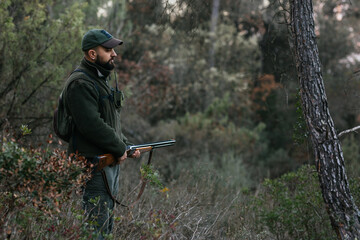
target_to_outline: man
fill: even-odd
[[[122,44],[121,40],[115,38],[105,30],[94,29],[89,31],[83,36],[82,43],[82,49],[84,53],[84,57],[78,67],[69,77],[63,90],[65,105],[74,122],[74,129],[72,137],[69,142],[69,146],[68,150],[71,154],[77,152],[88,160],[96,164],[98,161],[97,156],[107,153],[111,153],[116,159],[118,164],[106,167],[101,171],[94,171],[92,177],[85,185],[83,198],[85,211],[89,214],[90,218],[97,222],[97,231],[101,232],[100,240],[104,234],[108,234],[112,231],[113,223],[112,212],[115,202],[115,198],[118,192],[119,184],[120,163],[124,162],[127,157],[138,158],[141,152],[137,151],[130,156],[127,156],[126,147],[129,143],[121,131],[120,117],[120,113],[123,102],[123,96],[122,92],[114,89],[109,85],[110,74],[114,68],[114,59],[117,55],[113,49]]]

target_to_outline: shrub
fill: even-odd
[[[335,233],[333,232],[322,197],[316,171],[313,166],[305,165],[296,172],[288,173],[277,179],[271,180],[267,180],[263,183],[260,194],[256,198],[255,207],[259,222],[259,227],[262,228],[266,227],[277,239],[336,239]]]
[[[240,159],[232,154],[228,154],[219,159],[221,167],[216,167],[214,162],[211,162],[209,158],[192,159],[192,165],[182,164],[178,178],[163,182],[166,187],[161,190],[148,184],[141,198],[133,208],[123,208],[119,207],[115,209],[116,221],[114,232],[115,239],[243,239],[236,236],[246,236],[250,239],[264,239],[252,237],[256,234],[247,226],[254,225],[252,219],[246,216],[247,212],[243,208],[251,203],[247,199],[250,192],[249,188],[253,183],[248,181],[246,168]],[[126,205],[130,205],[135,199],[139,190],[138,182],[140,177],[135,166],[140,163],[128,162],[122,166],[122,171],[127,173],[120,175],[121,191],[118,197]],[[242,230],[235,226],[231,230],[228,226],[235,222],[243,225]],[[155,168],[160,170],[159,163],[157,158],[154,162]],[[246,224],[236,220],[240,219],[248,219]],[[243,205],[235,209],[239,202]],[[158,151],[156,156],[161,153]],[[238,232],[234,233],[236,228]]]
[[[59,219],[62,211],[69,212],[76,218],[79,214],[75,206],[68,206],[75,204],[68,201],[71,196],[76,196],[84,182],[88,178],[89,174],[85,167],[85,162],[79,157],[73,156],[67,157],[65,152],[58,149],[42,148],[27,148],[23,147],[13,139],[10,140],[4,139],[1,145],[0,160],[0,213],[2,217],[0,220],[0,235],[4,240],[7,236],[11,238],[49,236],[54,237],[55,228],[58,230],[56,234],[64,237],[72,232],[79,234],[79,231],[74,231],[74,229],[82,227],[84,221],[78,221],[78,225],[68,221],[68,226],[60,226],[66,221]]]

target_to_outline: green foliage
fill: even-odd
[[[360,173],[360,149],[357,136],[356,136],[352,134],[348,134],[350,135],[346,135],[341,144],[345,161],[345,166],[347,174],[350,179],[352,178],[357,179]]]
[[[130,214],[122,209],[117,209],[119,220],[115,230],[115,235],[121,238],[138,239],[142,236],[146,239],[156,237],[168,239],[172,238],[199,239],[226,239],[225,233],[228,223],[235,221],[239,218],[238,212],[232,207],[237,203],[241,203],[245,206],[249,204],[242,196],[242,192],[248,192],[251,187],[248,181],[247,169],[237,157],[228,155],[222,159],[222,167],[215,170],[214,162],[207,158],[199,158],[193,157],[190,164],[183,163],[180,168],[181,172],[177,178],[166,183],[168,189],[158,194],[152,194],[152,191],[146,190],[139,202],[135,205],[134,209],[130,209]],[[134,177],[134,167],[135,163],[129,163],[124,165],[122,170],[131,173],[126,176],[121,176],[120,180],[123,185],[136,187],[138,181]],[[127,196],[128,194],[123,187],[120,196]],[[161,167],[161,165],[158,157],[153,163]],[[227,235],[231,240],[236,235],[232,232]],[[249,236],[253,236],[253,232],[248,232]],[[156,156],[160,156],[160,151],[158,151]],[[170,161],[175,161],[172,155]],[[132,188],[128,189],[132,195]],[[164,169],[159,168],[160,172]],[[241,218],[248,216],[242,215]]]
[[[338,21],[333,15],[329,20],[328,16],[320,15],[318,20],[319,22],[319,35],[318,42],[320,59],[324,70],[333,71],[338,68],[339,60],[345,58],[353,52],[354,48],[353,44],[350,39],[351,30],[348,28],[344,28],[342,21]],[[338,51],[338,46],[341,46],[342,51]]]
[[[240,73],[244,76],[248,75],[252,76],[257,73],[258,73],[261,67],[261,62],[259,61],[261,54],[258,42],[259,39],[254,35],[249,37],[244,36],[241,32],[238,31],[235,26],[226,22],[222,22],[222,23],[218,25],[216,35],[216,45],[215,49],[216,53],[216,67],[221,70],[230,73]],[[208,38],[204,42],[211,43]],[[232,80],[225,77],[223,78],[226,80]]]
[[[172,133],[178,140],[177,147],[185,147],[186,151],[183,156],[177,156],[181,161],[173,161],[169,160],[169,164],[176,169],[179,162],[191,164],[194,155],[195,156],[213,161],[214,167],[221,167],[222,160],[229,156],[233,156],[234,158],[239,160],[249,167],[249,171],[252,181],[258,182],[264,178],[281,174],[292,168],[294,164],[290,160],[287,150],[283,149],[271,149],[266,134],[266,126],[263,122],[254,126],[245,124],[240,126],[231,120],[231,113],[234,105],[227,94],[222,98],[214,99],[213,103],[202,113],[192,114],[189,113],[174,123],[167,125],[164,123],[159,124],[159,128],[164,127],[168,128],[167,133]],[[175,177],[179,173],[173,173]],[[154,129],[155,133],[160,131]]]
[[[278,239],[336,239],[330,223],[322,197],[315,168],[305,165],[296,172],[292,172],[285,174],[278,179],[270,180],[266,180],[262,185],[261,191],[256,198],[256,212],[259,217],[259,228],[266,226],[269,231]]]
[[[85,163],[80,158],[74,157],[67,158],[65,152],[61,151],[57,149],[53,150],[42,148],[35,149],[22,147],[14,140],[7,140],[4,138],[1,145],[0,160],[0,211],[2,216],[0,234],[8,232],[15,234],[18,230],[27,236],[35,236],[46,233],[46,227],[49,223],[54,224],[53,221],[47,222],[50,217],[59,214],[63,208],[64,204],[69,201],[70,196],[80,191],[80,187],[88,179],[89,175],[88,171],[85,171]],[[46,226],[33,226],[34,221],[39,223],[44,222]]]
[[[165,1],[122,0],[60,1],[44,0],[34,1],[0,0],[0,51],[2,55],[0,62],[0,128],[8,120],[32,145],[36,145],[32,139],[39,135],[48,136],[49,120],[64,80],[81,58],[80,42],[84,31],[94,27],[105,28],[115,36],[123,39],[126,43],[119,49],[118,70],[121,87],[128,96],[124,117],[126,135],[138,141],[177,138],[177,145],[173,149],[160,151],[156,162],[158,173],[148,169],[142,171],[158,185],[167,184],[163,194],[143,194],[145,200],[131,213],[118,210],[117,227],[113,237],[132,238],[243,239],[306,238],[331,239],[332,235],[312,170],[303,169],[274,180],[267,180],[255,202],[261,221],[255,222],[252,192],[264,178],[278,176],[293,169],[307,159],[306,130],[299,107],[296,69],[292,61],[285,24],[283,18],[282,1],[246,1],[238,0],[221,2],[216,33],[210,32],[211,1],[181,0],[182,6]],[[13,237],[17,228],[31,238],[50,239],[73,239],[92,238],[87,231],[95,222],[88,224],[79,206],[67,198],[69,187],[77,185],[66,177],[77,178],[80,168],[73,169],[65,156],[57,150],[24,148],[10,139],[2,146],[1,185],[5,187],[0,196],[1,213],[11,212],[1,222],[0,226],[10,226]],[[338,130],[352,127],[358,123],[358,84],[355,80],[347,87],[353,91],[351,101],[342,94],[344,76],[350,77],[354,65],[346,60],[354,50],[358,29],[358,2],[353,2],[349,8],[344,2],[342,22],[336,19],[336,0],[325,2],[315,0],[315,8],[317,36],[329,102]],[[358,173],[359,151],[356,137],[346,137],[342,142],[349,180],[355,200],[359,202]],[[123,171],[122,190],[130,192],[141,176],[133,164],[134,170]],[[210,68],[210,49],[214,51],[215,64]],[[262,85],[263,76],[272,79],[271,85]],[[53,169],[69,168],[63,174]],[[2,239],[7,229],[3,228],[1,234]],[[103,15],[98,15],[100,9],[105,11]],[[45,210],[53,216],[44,215]]]
[[[233,114],[238,116],[249,109],[250,105],[247,97],[249,83],[260,67],[260,52],[255,38],[246,38],[237,32],[234,26],[223,23],[219,28],[219,40],[216,46],[218,55],[216,58],[218,63],[211,69],[208,65],[208,49],[212,43],[208,32],[200,28],[193,31],[191,35],[181,31],[177,31],[167,24],[159,25],[155,24],[147,25],[142,33],[142,41],[140,46],[130,46],[123,55],[129,57],[120,68],[120,77],[133,76],[127,85],[133,96],[142,96],[140,103],[135,105],[139,113],[153,105],[157,107],[151,111],[146,112],[147,116],[152,117],[154,111],[158,117],[153,123],[165,118],[160,114],[166,111],[168,117],[174,118],[186,114],[187,112],[194,113],[205,110],[215,98],[222,98],[226,93],[237,105]],[[135,70],[129,73],[129,67]],[[152,98],[144,99],[144,95]],[[239,51],[243,57],[239,58]],[[136,66],[133,62],[139,62]],[[146,63],[157,63],[150,65]]]
[[[28,125],[21,125],[20,129],[22,133],[23,136],[31,134],[31,129],[28,128]]]
[[[0,155],[0,181],[4,192],[10,193],[16,199],[21,199],[22,197],[29,198],[33,201],[34,205],[47,210],[57,210],[59,203],[65,199],[59,198],[58,194],[65,196],[74,190],[79,184],[85,180],[84,170],[85,164],[79,159],[74,157],[66,158],[66,154],[58,150],[51,151],[46,149],[28,149],[21,147],[13,140],[7,141],[6,139],[2,145],[2,151]],[[54,204],[50,206],[46,204]]]
[[[2,55],[2,60],[0,60],[0,77],[2,84],[0,88],[0,110],[1,121],[5,118],[10,120],[13,125],[20,124],[16,121],[19,119],[26,119],[32,124],[31,128],[34,130],[41,120],[41,117],[48,117],[53,109],[53,105],[57,98],[64,78],[74,65],[74,59],[79,59],[81,53],[80,46],[81,39],[83,32],[83,14],[81,10],[82,6],[77,3],[72,4],[63,10],[61,14],[56,18],[52,18],[51,11],[52,0],[30,1],[26,1],[10,0],[12,1],[1,1],[1,10],[0,25],[3,26],[0,35],[0,51]],[[25,122],[24,120],[20,120],[19,122]],[[33,114],[36,109],[36,115]],[[75,44],[67,44],[70,42]]]
[[[143,164],[141,168],[140,167],[141,176],[145,181],[149,181],[151,185],[160,189],[162,189],[164,188],[162,182],[161,184],[160,175],[159,173],[156,169],[155,171],[153,165],[147,165]]]

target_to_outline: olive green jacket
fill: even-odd
[[[117,157],[121,157],[126,150],[127,140],[122,133],[121,128],[120,116],[121,108],[117,108],[111,98],[112,92],[106,77],[98,75],[102,75],[97,69],[95,65],[83,59],[79,67],[77,68],[85,72],[73,72],[68,79],[65,85],[64,94],[65,104],[75,124],[75,128],[73,136],[69,142],[69,146],[68,150],[70,153],[77,151],[82,155],[89,158],[106,153],[110,153]]]
[[[102,154],[109,153],[113,154],[116,158],[122,156],[126,150],[126,145],[130,144],[122,133],[121,129],[120,116],[121,108],[115,106],[112,96],[111,88],[108,83],[109,79],[101,74],[98,66],[84,59],[83,59],[77,69],[69,77],[65,85],[63,93],[66,108],[72,117],[75,126],[72,137],[69,142],[68,152],[71,153],[77,152],[81,155],[89,159]],[[118,164],[114,167],[104,167],[107,177],[108,183],[113,195],[116,196],[118,185],[118,180],[120,168]],[[80,73],[78,70],[85,71]]]

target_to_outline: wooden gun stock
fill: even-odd
[[[127,147],[127,152],[128,156],[131,156],[134,152],[138,150],[141,153],[148,152],[156,148],[165,147],[174,145],[176,141],[174,140],[167,140],[169,141],[165,141],[152,143],[137,145],[132,145]],[[99,162],[96,169],[99,171],[105,167],[108,166],[112,166],[117,164],[117,159],[111,154],[104,154],[98,156]]]
[[[96,169],[99,171],[105,167],[107,166],[111,166],[115,164],[116,162],[116,161],[115,157],[111,154],[103,154],[98,156],[99,162]]]

